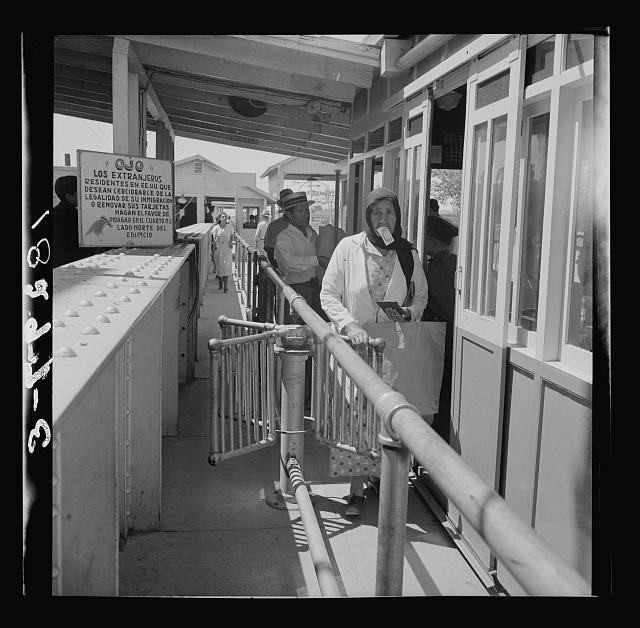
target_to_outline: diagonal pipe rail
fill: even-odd
[[[323,597],[340,597],[341,593],[326,548],[311,499],[298,461],[294,455],[287,460],[287,471],[307,539],[310,553],[320,588]]]
[[[383,445],[383,456],[379,522],[376,595],[400,595],[402,590],[402,573],[404,557],[404,529],[406,525],[406,501],[404,509],[391,506],[392,491],[383,489],[382,485],[388,477],[399,475],[389,467],[391,449],[401,450],[396,462],[401,467],[406,457],[405,448],[415,456],[437,485],[485,540],[496,555],[528,594],[544,596],[591,596],[591,588],[581,575],[564,563],[506,503],[501,496],[487,486],[476,472],[424,421],[417,410],[387,384],[366,363],[306,302],[303,297],[286,284],[267,262],[261,260],[259,264],[311,330],[325,346],[373,404],[381,419],[380,439]],[[393,511],[405,519],[401,526],[393,516]],[[389,543],[388,535],[395,536]],[[401,552],[389,550],[392,546]]]

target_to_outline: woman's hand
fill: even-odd
[[[346,325],[343,331],[344,334],[347,335],[353,347],[366,346],[368,342],[369,337],[367,332],[361,327],[355,323],[351,322]]]

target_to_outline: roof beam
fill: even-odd
[[[306,141],[311,141],[323,146],[346,150],[350,141],[336,138],[326,137],[316,133],[288,128],[279,128],[271,126],[267,126],[248,118],[240,119],[227,118],[200,112],[193,113],[187,110],[172,107],[168,105],[165,109],[173,121],[180,118],[193,120],[228,128],[245,130],[251,132],[257,132],[276,137],[284,137]]]
[[[215,143],[224,145],[235,146],[242,148],[279,154],[285,156],[305,158],[328,163],[336,163],[344,158],[331,158],[315,155],[302,150],[296,150],[289,147],[269,146],[262,142],[256,141],[249,143],[223,137],[207,137],[198,133],[194,133],[189,130],[177,127],[176,132],[177,136]]]
[[[64,77],[56,76],[53,83],[54,91],[59,90],[69,90],[78,91],[83,93],[103,95],[104,96],[110,98],[112,97],[112,86],[110,85],[96,83],[79,80],[74,80]]]
[[[192,75],[199,75],[203,77],[213,77],[236,83],[247,84],[280,91],[287,91],[309,96],[309,98],[324,98],[341,102],[353,102],[355,96],[356,86],[319,79],[268,68],[261,68],[233,61],[185,52],[181,50],[169,49],[150,44],[137,43],[136,48],[141,62],[146,65],[155,66]]]
[[[319,154],[322,153],[333,156],[339,156],[343,157],[347,155],[347,147],[343,148],[321,144],[313,140],[304,140],[288,137],[278,134],[271,134],[253,130],[240,129],[234,126],[230,126],[204,122],[200,119],[193,120],[179,115],[174,115],[173,119],[176,127],[186,128],[187,127],[196,132],[200,130],[217,134],[220,133],[227,136],[232,139],[239,138],[250,140],[259,140],[267,142],[271,142],[283,146],[289,146],[295,148],[303,148]]]
[[[105,123],[112,124],[112,115],[110,109],[109,111],[99,108],[95,108],[68,102],[60,101],[54,98],[53,103],[53,107],[54,113],[59,114],[66,115],[100,121]]]
[[[54,63],[53,71],[54,75],[54,84],[60,78],[83,83],[81,82],[107,87],[112,91],[112,86],[111,73],[82,68],[68,64],[60,63]]]
[[[81,90],[69,90],[65,88],[63,89],[54,89],[54,99],[60,102],[74,103],[81,106],[89,106],[110,111],[112,110],[112,104],[108,96],[94,94],[90,94]]]
[[[287,114],[280,114],[300,121],[319,122],[332,127],[337,124],[341,130],[347,129],[350,123],[350,109],[348,105],[344,105],[344,110],[323,105],[323,112],[329,112],[330,119],[325,121],[326,115],[312,113],[308,113],[304,107],[306,101],[301,97],[273,97],[262,92],[258,89],[237,89],[219,86],[178,77],[154,73],[152,77],[156,90],[159,94],[168,93],[177,97],[191,98],[198,101],[228,107],[228,95],[231,95],[260,100],[267,103],[269,113],[280,111],[274,106],[269,106],[272,103],[279,104],[288,107],[299,105],[300,109],[287,109]],[[169,84],[175,89],[168,89]]]
[[[366,88],[371,86],[374,66],[345,59],[338,59],[329,52],[320,53],[316,50],[312,53],[299,46],[294,49],[282,45],[281,41],[272,42],[250,37],[239,38],[225,35],[126,35],[127,39],[139,43],[150,44],[172,50],[179,50],[216,59],[221,58],[230,61],[267,69],[276,68],[283,72],[307,76],[329,81],[338,81]]]
[[[324,161],[334,162],[345,158],[346,153],[317,150],[306,146],[254,137],[240,134],[204,129],[188,124],[177,122],[174,126],[178,135],[183,135],[204,141],[218,142],[222,143],[233,142],[237,145],[246,148],[255,149],[259,147],[266,151],[298,156],[302,154]]]
[[[349,138],[347,129],[333,125],[307,121],[307,117],[299,113],[297,109],[292,108],[280,109],[276,106],[276,114],[271,114],[271,107],[268,108],[266,113],[256,118],[247,118],[236,112],[229,106],[226,98],[222,96],[216,96],[194,90],[182,90],[169,86],[159,86],[157,90],[166,108],[180,109],[220,116],[229,119],[244,121],[250,121],[267,126],[311,132],[345,140]]]
[[[329,56],[333,59],[363,65],[376,69],[380,67],[380,52],[379,47],[325,36],[311,35],[232,35],[231,37],[273,45],[288,49],[315,55]]]

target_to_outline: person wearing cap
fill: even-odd
[[[305,192],[292,193],[281,196],[280,201],[289,224],[277,235],[274,250],[274,255],[278,268],[284,276],[285,282],[304,298],[309,305],[321,316],[326,320],[326,316],[322,309],[319,298],[320,286],[316,276],[316,271],[321,265],[325,267],[329,259],[317,257],[317,246],[318,236],[314,229],[310,227],[310,212],[309,207],[314,202],[308,200]],[[301,324],[298,315],[291,315],[287,308],[284,318],[284,324]]]
[[[53,219],[53,241],[51,253],[53,268],[58,267],[94,255],[111,247],[83,247],[79,245],[77,197],[77,177],[73,175],[65,175],[55,180],[54,190],[60,201],[53,209],[52,213]]]
[[[264,247],[265,234],[271,219],[271,212],[267,208],[262,214],[263,219],[258,225],[256,232],[254,241],[256,246],[257,252],[259,257],[264,257],[266,254]]]
[[[337,332],[347,336],[354,347],[367,346],[368,334],[364,328],[365,324],[378,322],[391,323],[420,320],[428,297],[427,281],[417,252],[411,243],[401,237],[401,211],[396,194],[391,190],[384,188],[376,188],[367,196],[364,231],[344,238],[337,245],[325,270],[320,297],[322,306],[333,323]],[[362,475],[353,475],[351,479],[350,494],[345,512],[346,516],[359,516],[364,506],[364,484],[367,478]],[[377,472],[359,460],[356,468],[369,470],[369,485],[375,490],[380,481],[376,479]],[[383,310],[376,304],[381,301],[390,301],[398,303],[402,310],[402,315],[393,309]],[[331,456],[338,460],[339,453],[336,447]]]
[[[429,289],[428,301],[422,317],[422,321],[435,321],[446,322],[444,362],[444,368],[439,401],[439,412],[434,415],[433,428],[445,441],[449,442],[450,424],[450,408],[452,380],[453,333],[455,305],[455,288],[454,281],[457,264],[457,256],[450,252],[451,240],[458,235],[458,227],[436,214],[429,214],[427,221],[427,235],[425,251],[428,258],[426,272]]]
[[[277,268],[277,264],[274,253],[275,242],[279,233],[288,226],[289,222],[282,206],[282,199],[288,195],[293,194],[293,190],[285,187],[279,194],[279,198],[277,202],[279,217],[269,223],[265,233],[265,237],[264,248],[269,262],[273,268]]]

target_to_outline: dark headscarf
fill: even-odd
[[[380,248],[394,250],[396,251],[400,263],[406,280],[408,294],[412,295],[410,287],[414,263],[412,251],[413,245],[407,240],[401,237],[401,213],[397,195],[391,190],[380,187],[373,190],[368,196],[366,200],[365,221],[365,232],[368,239],[371,243]],[[395,240],[386,246],[383,239],[375,232],[371,223],[371,211],[374,203],[383,199],[388,199],[392,201],[396,217],[396,222],[392,235]]]
[[[398,251],[403,249],[410,250],[414,247],[410,242],[401,237],[401,213],[397,195],[390,189],[380,187],[375,189],[368,195],[366,200],[365,221],[365,232],[367,237],[371,243],[380,248],[394,250]],[[375,231],[371,223],[371,212],[373,204],[381,199],[388,199],[392,201],[396,217],[396,222],[392,235],[395,240],[388,245],[386,245],[383,240]]]

